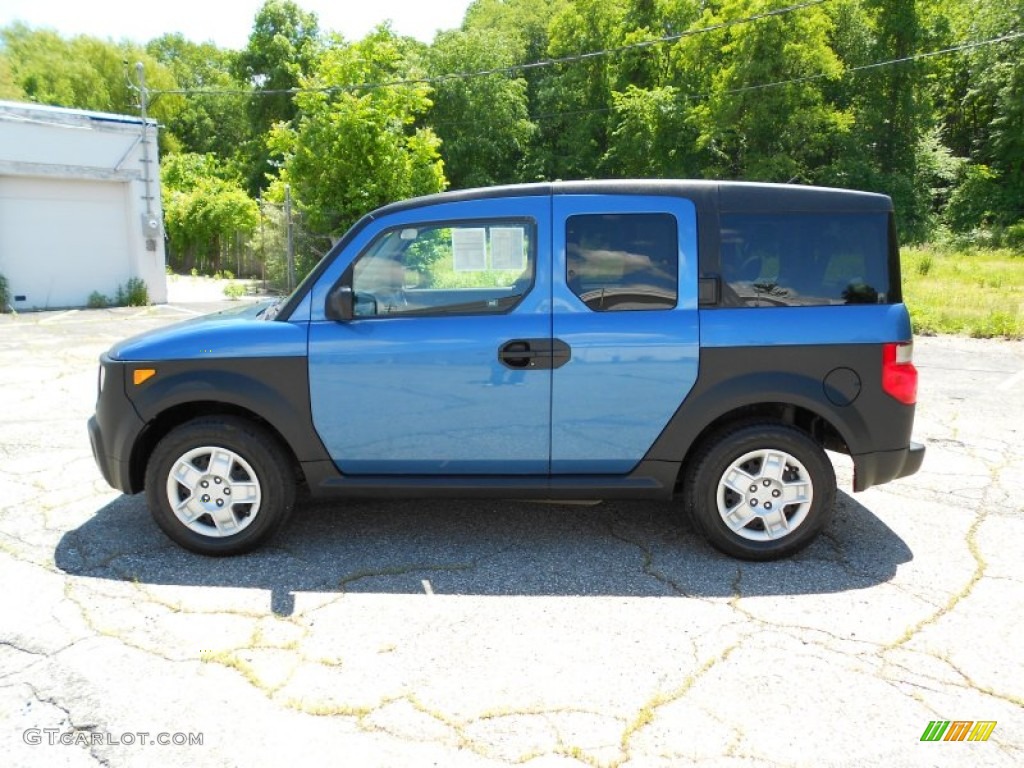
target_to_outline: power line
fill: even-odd
[[[931,51],[893,59],[847,68],[839,76],[843,77],[852,74],[891,65],[907,63],[920,60],[1013,40],[1024,37],[1024,32],[1012,32],[982,41],[973,41],[935,51]],[[818,73],[788,80],[740,87],[723,91],[724,94],[734,94],[817,80],[829,77],[828,73]],[[686,98],[702,98],[696,96]]]
[[[182,95],[264,95],[294,95],[302,93],[332,93],[347,92],[413,85],[431,84],[496,75],[505,75],[565,64],[578,62],[650,47],[687,38],[784,15],[823,4],[832,0],[809,0],[805,2],[763,12],[739,19],[728,20],[707,26],[611,48],[503,67],[468,72],[452,73],[433,77],[413,78],[375,83],[281,89],[176,89],[151,90],[151,94]]]
[[[887,66],[895,65],[978,48],[1022,38],[1024,32],[1010,32],[996,37],[981,41],[973,41],[933,51],[846,68],[837,76],[841,78],[858,73]],[[819,73],[790,79],[733,88],[720,92],[724,95],[732,95],[745,92],[762,90],[824,79],[831,77],[828,73]],[[613,106],[596,108],[547,113],[524,117],[531,123],[560,117],[613,112]],[[679,99],[694,101],[709,98],[709,94],[682,94]],[[432,127],[469,124],[474,121],[431,123]]]

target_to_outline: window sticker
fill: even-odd
[[[491,250],[491,268],[495,270],[508,270],[523,271],[526,267],[526,260],[524,248],[524,230],[520,227],[493,227],[490,232]]]
[[[452,230],[453,267],[455,272],[481,272],[486,271],[486,228],[462,228]]]

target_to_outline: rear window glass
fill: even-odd
[[[730,306],[801,306],[892,303],[899,300],[890,287],[889,242],[889,222],[887,214],[722,214],[721,219],[721,264],[723,280],[723,304]]]
[[[596,311],[652,310],[671,309],[676,306],[678,287],[678,240],[676,218],[669,214],[588,214],[568,217],[566,228],[567,284],[589,309]]]

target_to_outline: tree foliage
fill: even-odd
[[[0,99],[9,100],[21,100],[25,98],[25,93],[15,80],[8,58],[0,53]]]
[[[66,39],[47,29],[34,30],[18,22],[0,30],[0,37],[14,83],[28,100],[43,104],[65,106],[98,111],[135,114],[139,108],[139,95],[135,79],[134,62],[143,62],[149,89],[171,89],[176,85],[173,75],[140,46],[129,42],[114,43],[87,36]],[[169,97],[154,105],[150,115],[162,121],[168,119],[184,105],[181,97]]]
[[[226,161],[237,157],[238,149],[254,134],[246,115],[246,109],[250,99],[238,93],[212,95],[206,91],[227,92],[239,89],[239,84],[228,72],[236,55],[211,43],[193,43],[178,33],[164,35],[149,42],[146,47],[146,52],[173,75],[175,88],[195,91],[186,99],[179,98],[177,107],[164,117],[163,130],[173,135],[181,147],[182,152],[203,154],[211,153]],[[159,105],[162,95],[154,104]]]
[[[426,118],[441,140],[441,150],[449,182],[456,188],[492,185],[517,181],[524,175],[524,165],[535,127],[528,117],[527,84],[523,78],[501,72],[481,77],[443,79],[448,73],[464,71],[481,72],[499,70],[515,64],[515,47],[497,32],[486,29],[440,33],[426,56],[428,75],[441,80],[434,84],[431,108]]]
[[[161,171],[162,191],[165,226],[172,258],[184,272],[192,269],[200,259],[209,266],[211,272],[220,270],[221,247],[238,233],[251,234],[259,224],[259,211],[256,202],[249,197],[239,183],[228,178],[219,161],[211,154],[180,153],[164,159]]]
[[[265,92],[248,100],[248,113],[253,135],[241,150],[248,188],[254,195],[268,186],[272,172],[268,140],[270,132],[277,123],[293,121],[298,108],[292,93],[315,69],[322,49],[322,42],[316,13],[303,11],[293,0],[266,0],[255,18],[247,46],[234,57],[232,70],[236,78],[250,88]]]
[[[398,199],[441,191],[446,186],[438,139],[431,129],[416,126],[416,121],[430,108],[429,87],[421,82],[390,86],[381,84],[409,78],[414,72],[408,64],[416,42],[398,37],[384,25],[356,44],[338,44],[324,54],[314,75],[302,83],[308,88],[294,99],[299,113],[294,127],[280,122],[271,132],[271,147],[284,159],[280,180],[289,184],[316,229],[338,235],[369,209]]]

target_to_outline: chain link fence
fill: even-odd
[[[190,254],[176,253],[167,242],[167,264],[171,271],[178,274],[191,274],[247,280],[256,291],[273,294],[286,294],[310,271],[329,249],[332,243],[329,237],[311,231],[302,213],[288,205],[259,200],[259,224],[253,232],[235,232],[232,236],[222,237],[205,252]]]

